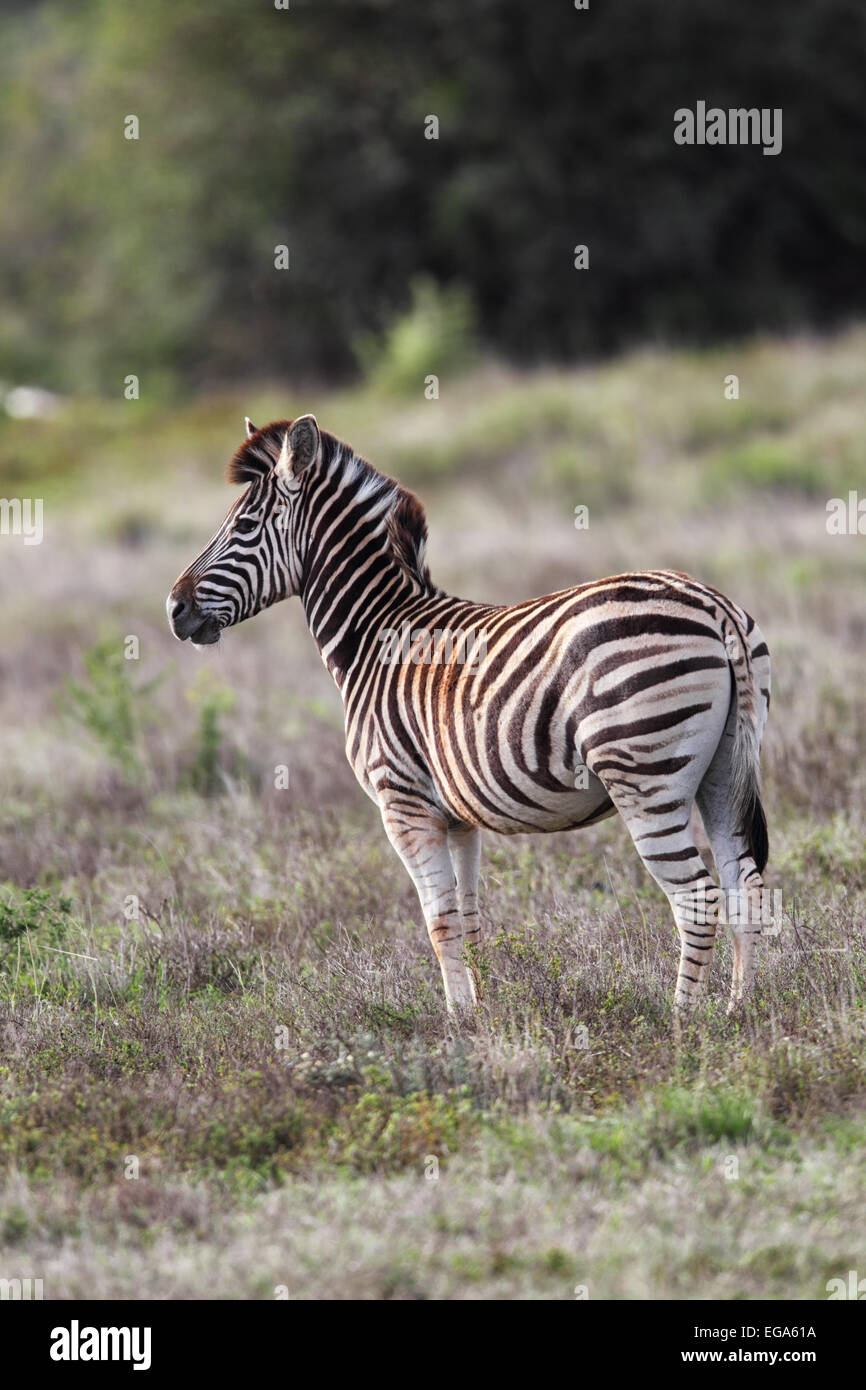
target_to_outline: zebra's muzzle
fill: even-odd
[[[216,616],[204,614],[190,598],[171,594],[166,605],[170,627],[175,637],[181,641],[190,640],[196,648],[217,643],[220,637],[220,625]]]
[[[189,635],[192,645],[197,648],[218,643],[220,639],[221,628],[217,619],[211,616],[206,618],[200,627],[194,632]]]

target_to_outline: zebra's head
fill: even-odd
[[[230,482],[247,484],[244,494],[234,503],[214,537],[174,584],[166,603],[169,625],[179,641],[189,639],[198,648],[218,642],[222,629],[238,623],[278,601],[299,592],[302,559],[294,522],[304,471],[321,456],[322,438],[314,415],[305,415],[293,421],[278,421],[259,431],[246,419],[247,439],[230,463],[226,474]]]

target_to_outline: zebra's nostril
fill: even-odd
[[[172,620],[176,620],[184,616],[188,611],[191,605],[188,601],[182,598],[179,598],[174,601],[171,611],[171,616]]]

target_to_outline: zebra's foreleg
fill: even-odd
[[[403,797],[393,796],[380,801],[383,823],[388,837],[414,882],[424,915],[428,933],[439,963],[449,1009],[472,1007],[476,1002],[474,982],[463,960],[464,942],[464,921],[458,902],[457,879],[449,848],[448,830],[445,821],[424,803],[409,802]]]
[[[450,829],[448,835],[448,845],[456,877],[458,906],[462,920],[464,949],[479,945],[482,933],[478,902],[478,887],[482,838],[480,828],[471,826]],[[470,967],[477,997],[479,991],[479,981],[476,972]]]
[[[456,877],[458,905],[464,925],[464,946],[480,944],[481,930],[478,906],[478,887],[481,851],[481,830],[475,827],[468,826],[448,830],[448,844]]]

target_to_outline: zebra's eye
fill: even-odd
[[[252,534],[259,526],[259,522],[255,518],[247,517],[240,517],[235,524],[235,530],[242,535]]]

